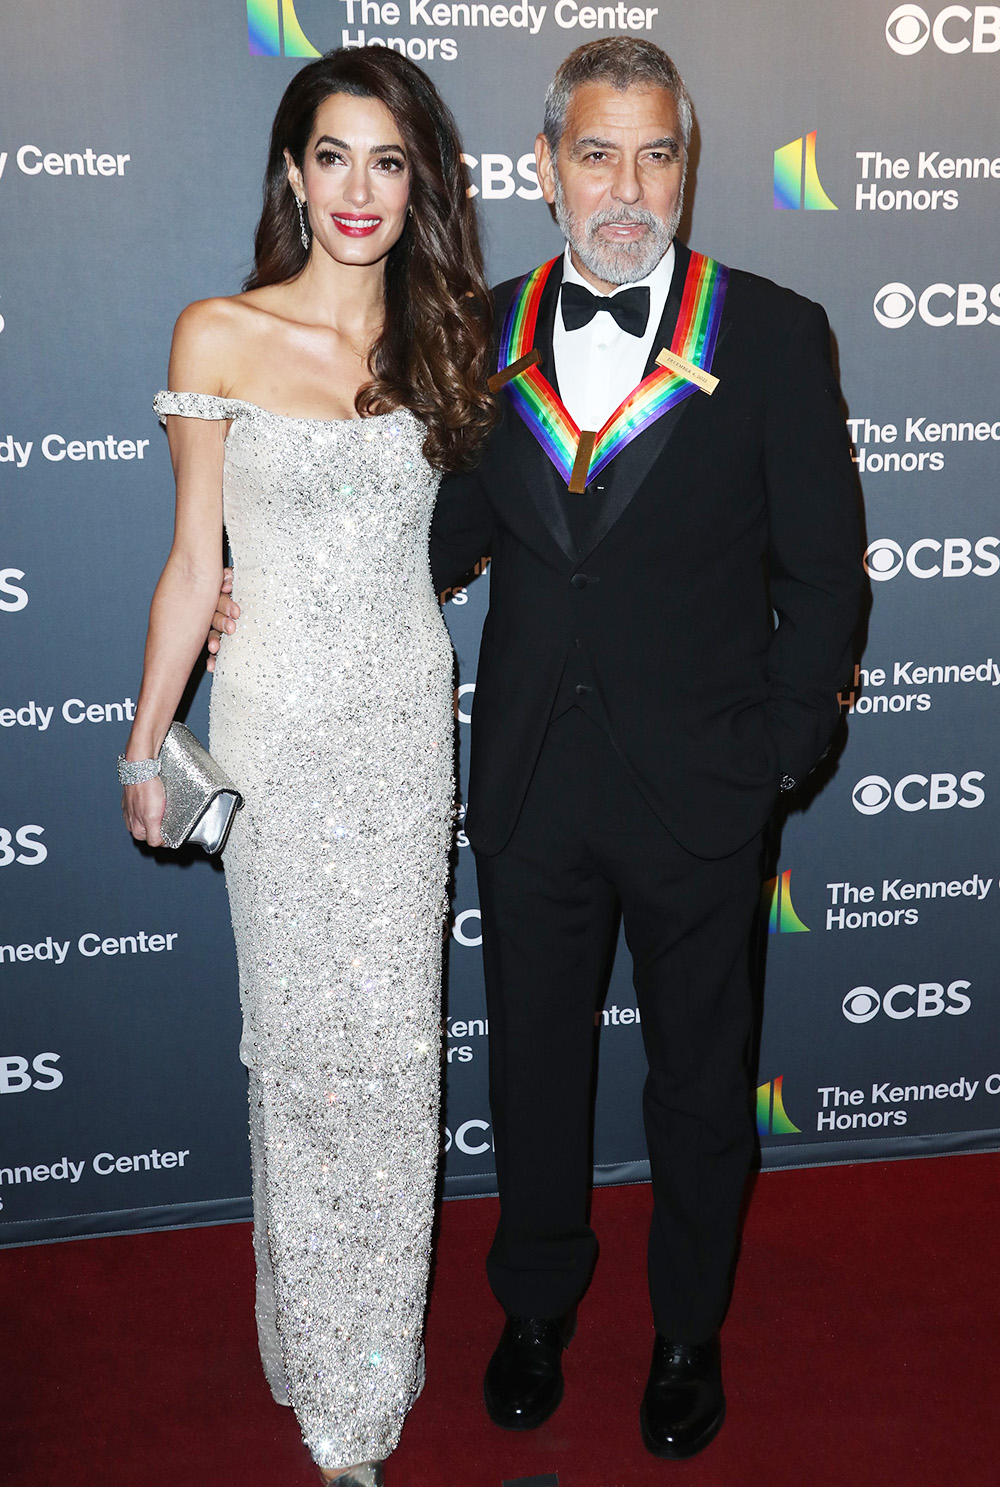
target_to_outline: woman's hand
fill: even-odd
[[[146,842],[152,847],[163,846],[161,825],[166,803],[163,784],[157,776],[140,784],[125,786],[123,790],[122,809],[127,828],[137,841]]]
[[[208,672],[214,672],[216,657],[220,648],[222,635],[235,633],[236,626],[235,622],[240,613],[240,606],[230,598],[233,585],[233,568],[227,567],[224,571],[223,583],[207,642],[208,651],[207,668]]]

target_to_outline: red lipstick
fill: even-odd
[[[341,233],[347,236],[357,238],[367,237],[376,231],[381,224],[382,218],[373,215],[340,213],[333,215],[334,224]]]

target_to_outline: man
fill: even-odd
[[[804,779],[830,739],[860,603],[860,563],[855,488],[822,309],[763,279],[722,267],[676,243],[691,126],[691,103],[671,60],[650,42],[615,36],[580,47],[559,67],[535,150],[542,189],[568,241],[563,257],[497,290],[499,425],[476,472],[444,482],[432,530],[432,563],[439,592],[491,554],[491,596],[479,660],[466,831],[477,856],[490,1032],[490,1086],[502,1215],[487,1263],[491,1286],[509,1318],[484,1380],[487,1411],[501,1427],[531,1429],[549,1417],[562,1396],[561,1354],[597,1255],[587,1211],[594,1014],[622,910],[649,1064],[644,1110],[654,1198],[648,1272],[656,1339],[639,1420],[648,1450],[681,1459],[707,1446],[725,1418],[718,1336],[728,1297],[738,1212],[753,1146],[746,1050],[752,1023],[748,940],[759,892],[763,830],[779,792]],[[564,1133],[556,1166],[535,1137],[551,1122]]]

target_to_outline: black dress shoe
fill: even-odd
[[[510,1318],[506,1322],[499,1344],[488,1365],[484,1380],[484,1398],[488,1414],[495,1424],[508,1430],[528,1430],[540,1426],[555,1410],[563,1396],[561,1354],[569,1339],[569,1331],[562,1319]]]
[[[694,1455],[710,1443],[723,1424],[726,1408],[721,1376],[719,1341],[716,1335],[704,1344],[691,1345],[672,1342],[658,1334],[655,1340],[650,1374],[640,1410],[640,1424],[644,1444],[651,1453],[669,1459],[684,1459]]]

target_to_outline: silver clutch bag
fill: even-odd
[[[170,727],[159,754],[159,775],[164,787],[166,802],[161,831],[165,844],[172,849],[191,843],[200,846],[209,854],[219,853],[225,845],[237,811],[243,807],[243,796],[219,765],[185,725],[175,722]]]

